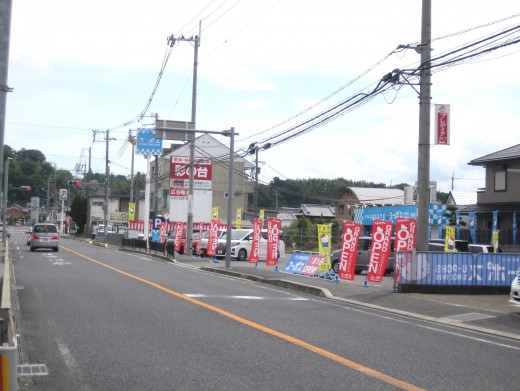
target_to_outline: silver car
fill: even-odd
[[[50,248],[54,251],[59,251],[59,244],[60,236],[56,225],[52,224],[35,224],[32,230],[30,240],[30,251],[33,251],[38,248]]]

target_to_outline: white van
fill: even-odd
[[[239,260],[240,261],[244,261],[248,260],[251,252],[251,246],[253,238],[253,229],[235,229],[231,231],[231,243],[230,258]],[[268,234],[267,229],[263,229],[261,233],[259,248],[259,260],[265,261],[267,256],[267,240]],[[217,248],[217,257],[222,258],[225,256],[227,239],[227,232],[223,232],[225,233],[219,238]],[[286,256],[285,251],[285,244],[282,235],[279,241],[278,258],[283,258]]]

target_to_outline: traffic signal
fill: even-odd
[[[72,186],[81,187],[82,185],[81,181],[73,180],[69,180],[68,183],[69,186]]]
[[[31,187],[29,186],[20,186],[20,190],[25,191],[31,191]]]

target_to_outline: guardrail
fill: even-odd
[[[0,389],[14,391],[17,389],[17,378],[18,364],[17,355],[18,351],[16,333],[14,310],[12,305],[11,294],[11,265],[9,253],[9,240],[4,241],[4,271],[2,281],[2,291],[0,315]]]

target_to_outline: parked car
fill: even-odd
[[[251,253],[251,248],[253,237],[253,229],[233,229],[231,232],[231,243],[230,258],[239,260],[240,261],[247,261]],[[262,229],[259,244],[259,260],[266,260],[267,256],[267,245],[268,233],[267,229]],[[217,242],[217,258],[221,258],[225,256],[226,252],[227,238],[227,232],[224,232]],[[278,259],[285,256],[285,243],[283,239],[283,235],[280,236],[278,251]]]
[[[517,272],[516,276],[511,285],[510,298],[509,303],[514,304],[520,306],[520,268]]]
[[[445,239],[431,239],[429,242],[429,246],[428,251],[433,251],[444,252],[445,250]],[[455,248],[457,252],[470,252],[469,247],[469,242],[465,240],[455,240]]]
[[[193,230],[192,239],[192,253],[193,255],[198,254],[198,248],[200,232],[197,228]],[[186,230],[183,230],[182,237],[181,245],[180,249],[179,254],[184,254],[185,252],[186,243],[187,235]],[[166,238],[166,242],[169,243],[175,243],[175,233],[173,232],[168,233],[168,234]]]
[[[39,248],[50,248],[54,251],[59,251],[59,245],[60,237],[59,232],[56,225],[43,223],[44,224],[35,224],[33,227],[30,240],[30,251],[34,251]]]
[[[104,224],[101,224],[94,228],[94,229],[92,233],[91,238],[94,239],[97,237],[105,237],[105,228]],[[111,225],[107,225],[107,229],[106,232],[109,233],[113,232],[113,228]]]
[[[201,236],[200,237],[197,248],[199,255],[204,256],[206,255],[207,247],[208,243],[209,231],[203,231]],[[220,229],[218,233],[217,239],[221,237],[226,231],[225,227],[224,229]]]
[[[358,239],[358,251],[356,257],[355,273],[359,274],[363,271],[367,271],[370,258],[370,254],[371,236],[363,236]],[[341,250],[334,250],[331,254],[331,260],[332,270],[336,273],[338,273],[340,268],[340,260]],[[391,253],[388,260],[386,269],[385,274],[391,274],[394,270],[394,238],[392,238],[391,245]]]
[[[468,244],[469,251],[473,254],[486,253],[494,253],[494,246],[489,244]],[[498,247],[498,252],[502,252],[503,251],[499,248]]]

